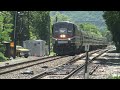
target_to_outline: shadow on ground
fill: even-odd
[[[110,55],[109,54],[104,56],[106,58],[104,59],[98,59],[97,62],[98,60],[100,64],[112,66],[110,65],[118,65],[119,67],[120,64],[120,53],[119,53],[115,50],[113,51],[107,52],[111,54],[112,53],[114,54]],[[115,56],[115,54],[119,54],[119,55],[117,56]],[[107,58],[108,58],[108,59],[107,60]]]
[[[109,65],[109,66],[113,65],[117,65],[120,66],[120,59],[113,59],[115,60],[111,59],[108,60],[104,59],[100,59],[98,60],[100,64],[105,65]]]
[[[107,52],[110,53],[120,53],[120,52],[119,52],[115,50]]]

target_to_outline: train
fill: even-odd
[[[97,37],[90,34],[91,33],[86,32],[81,29],[78,29],[78,26],[72,22],[66,21],[61,21],[59,22],[55,22],[52,26],[52,38],[53,52],[57,54],[55,55],[71,55],[80,54],[81,52],[85,52],[85,46],[88,45],[89,45],[89,49],[90,51],[93,50],[100,48],[104,48],[106,47],[108,43],[107,44],[107,39],[104,37],[98,37],[97,35]]]

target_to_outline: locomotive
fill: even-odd
[[[60,21],[62,22],[57,22],[53,24],[52,29],[52,37],[53,51],[58,55],[73,55],[81,53],[79,52],[83,52],[85,51],[84,48],[85,50],[85,45],[89,45],[90,46],[90,50],[94,50],[98,48],[102,48],[107,46],[107,39],[103,37],[96,37],[82,30],[78,29],[77,25],[74,24],[74,23],[67,21]]]

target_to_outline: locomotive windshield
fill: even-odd
[[[63,34],[67,34],[67,28],[60,28],[59,31],[59,33]]]
[[[67,34],[72,35],[73,33],[73,24],[64,22],[60,22],[53,25],[53,33],[54,35],[59,34]]]

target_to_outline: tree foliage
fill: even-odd
[[[101,32],[102,36],[107,38],[108,43],[109,42],[112,42],[112,35],[110,31],[106,28],[102,31]]]
[[[48,45],[49,41],[49,37],[50,25],[50,11],[1,11],[0,13],[0,52],[4,53],[4,48],[2,48],[3,45],[1,43],[4,41],[13,41],[14,39],[14,30],[15,22],[16,20],[16,27],[15,31],[16,41],[17,45],[21,45],[21,46],[23,45],[23,41],[31,39],[41,39],[46,41]],[[17,12],[16,19],[15,18],[15,12],[16,14]]]
[[[101,37],[102,37],[102,35],[98,28],[98,27],[91,23],[86,23],[82,24],[78,24],[80,29],[83,29],[81,30],[86,31],[92,35],[96,36],[99,37],[97,36]]]
[[[55,14],[56,15],[51,16],[51,19],[52,23],[56,22],[56,16],[58,18],[57,21],[72,21],[73,23],[73,20],[68,16],[61,13],[57,11]]]
[[[5,48],[3,44],[1,44],[5,41],[10,41],[10,39],[9,35],[12,30],[13,23],[12,25],[11,20],[11,18],[12,20],[11,15],[9,12],[5,11],[1,11],[0,14],[0,61],[8,59],[6,58],[5,58],[3,54],[5,50]]]
[[[10,13],[6,11],[2,11],[1,13],[0,11],[0,43],[2,43],[4,41],[10,41],[10,39],[9,35],[12,30],[13,23],[12,25],[11,20],[11,18],[12,20],[11,15]]]
[[[105,22],[102,16],[103,15],[103,11],[51,11],[51,16],[53,16],[58,12],[63,15],[68,16],[70,19],[71,17],[71,20],[76,22],[79,23],[87,23],[85,22],[94,24],[101,30],[102,30],[106,27]]]
[[[48,43],[49,36],[50,22],[50,17],[49,13],[51,12],[48,11],[33,11],[32,10],[31,15],[32,18],[30,32],[31,30],[31,35],[35,35],[36,40],[37,39],[41,39],[44,40]]]
[[[16,34],[17,40],[17,44],[22,45],[23,45],[23,41],[31,39],[40,39],[44,40],[48,42],[49,30],[50,20],[49,11],[19,11],[19,14],[17,14],[17,25]],[[13,14],[12,14],[14,18],[14,13],[15,12],[12,12]],[[20,15],[20,13],[22,14],[24,15]],[[13,37],[13,33],[12,31],[12,35]]]
[[[30,34],[28,26],[29,22],[28,24],[28,18],[29,20],[28,13],[30,12],[26,11],[19,11],[18,13],[17,11],[16,22],[16,27],[15,31],[17,44],[22,46],[23,45],[23,41],[28,40],[29,40],[30,36]],[[12,19],[13,26],[15,23],[15,15],[16,11],[11,11]],[[14,29],[11,33],[11,38],[13,42],[14,36],[13,38],[14,34]]]
[[[111,33],[113,36],[113,40],[115,44],[115,46],[116,46],[118,51],[120,51],[120,38],[119,40],[120,34],[120,11],[105,11],[103,16],[107,25],[108,29]]]

